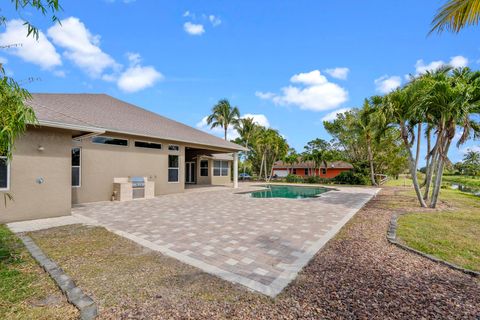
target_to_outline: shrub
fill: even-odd
[[[286,182],[291,183],[299,183],[303,182],[303,178],[299,176],[290,174],[288,174],[286,178],[285,177]]]
[[[349,171],[344,171],[333,179],[336,183],[342,184],[361,185],[365,185],[369,183],[368,177],[363,174],[357,172]]]

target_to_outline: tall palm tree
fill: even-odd
[[[240,136],[240,138],[245,148],[249,149],[250,145],[249,144],[253,138],[258,127],[253,118],[249,117],[245,118],[241,118],[235,126],[235,128]],[[245,161],[247,159],[248,155],[248,151],[245,151],[244,156],[245,159],[244,158],[243,173],[247,172],[246,171],[246,166]]]
[[[432,22],[432,28],[430,32],[441,32],[448,30],[457,33],[466,26],[473,25],[477,25],[480,19],[480,0],[448,0],[438,11]]]
[[[298,160],[299,156],[295,150],[296,149],[290,149],[288,153],[289,154],[285,156],[284,160],[285,164],[289,165],[290,166],[289,170],[289,174],[293,174],[293,166],[298,163]]]
[[[433,160],[430,165],[434,167],[427,171],[429,175],[434,171],[433,187],[430,207],[435,208],[441,187],[443,172],[445,164],[449,162],[448,157],[448,153],[456,132],[459,128],[461,132],[460,138],[457,143],[457,148],[467,141],[472,135],[478,137],[480,134],[480,124],[476,119],[480,113],[480,72],[472,72],[469,68],[457,69],[452,71],[450,67],[444,69],[428,73],[419,78],[416,82],[423,83],[421,93],[420,103],[422,108],[428,115],[429,120],[435,125],[436,135],[436,142],[433,148],[434,154]]]
[[[224,137],[227,141],[227,132],[230,125],[234,125],[238,124],[240,114],[239,110],[237,106],[232,107],[227,99],[221,99],[212,109],[212,113],[207,118],[207,124],[211,126],[212,129],[216,127],[220,127],[224,129]]]
[[[411,149],[415,142],[415,133],[414,129],[417,124],[419,124],[421,117],[423,120],[422,111],[423,109],[419,107],[417,101],[421,95],[421,88],[419,83],[414,81],[404,88],[397,89],[386,96],[385,101],[382,107],[382,111],[381,115],[390,123],[399,127],[400,129],[400,134],[404,144],[405,148],[408,152],[409,168],[417,198],[422,207],[427,207],[418,181],[417,173],[416,160]]]

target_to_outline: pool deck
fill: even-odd
[[[375,188],[339,187],[337,191],[326,192],[317,198],[299,199],[265,198],[253,198],[241,192],[259,190],[258,185],[242,184],[241,189],[221,188],[192,189],[185,193],[161,196],[148,200],[124,202],[102,202],[76,206],[73,210],[74,217],[106,228],[145,247],[149,248],[232,282],[273,297],[282,291],[315,254],[321,248],[326,244],[355,213],[380,190]]]

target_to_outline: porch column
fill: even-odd
[[[233,153],[233,186],[234,188],[238,188],[238,152],[234,152],[236,153]]]

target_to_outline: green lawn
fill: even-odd
[[[469,187],[476,188],[480,188],[480,177],[475,178],[464,176],[454,175],[452,176],[446,175],[443,176],[443,181],[445,182],[452,183],[456,183],[464,185]]]
[[[453,263],[468,269],[480,271],[480,198],[475,196],[463,193],[453,190],[443,189],[441,192],[441,200],[445,202],[447,208],[439,211],[425,212],[414,212],[403,215],[399,217],[397,234],[400,239],[409,246],[416,249]]]
[[[30,256],[20,240],[4,226],[0,224],[0,319],[75,319],[78,315],[77,310],[67,302],[62,294],[49,277],[36,263]]]

